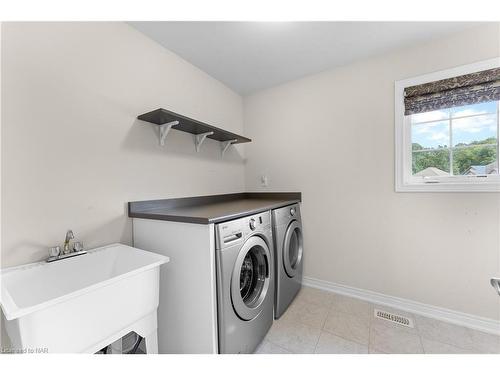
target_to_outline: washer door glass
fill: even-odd
[[[255,236],[248,239],[242,247],[236,261],[231,284],[231,294],[234,310],[241,319],[250,320],[256,317],[260,312],[262,308],[262,304],[266,297],[269,289],[270,279],[270,254],[268,246],[262,238]]]
[[[284,266],[286,273],[290,278],[294,277],[297,273],[300,267],[302,261],[303,249],[303,240],[301,226],[297,221],[293,221],[289,226],[286,231],[284,243],[283,248],[283,258]]]

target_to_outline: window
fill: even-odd
[[[500,68],[500,58],[486,61],[397,82],[395,87],[396,163],[396,191],[500,191],[499,156]]]

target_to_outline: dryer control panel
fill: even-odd
[[[300,204],[296,204],[292,205],[273,210],[272,212],[273,220],[273,225],[277,226],[282,225],[287,225],[290,221],[295,220],[301,222]]]
[[[271,215],[269,211],[261,213],[227,222],[216,224],[216,248],[221,249],[230,246],[256,233],[263,232],[267,232],[271,230]]]

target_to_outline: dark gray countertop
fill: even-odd
[[[301,193],[297,192],[246,192],[240,193],[206,196],[145,201],[129,202],[128,206],[129,210],[129,217],[203,224],[217,223],[285,206],[296,203],[301,201]]]

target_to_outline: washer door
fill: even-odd
[[[292,221],[286,230],[284,242],[282,252],[283,250],[283,261],[285,270],[288,277],[293,278],[297,274],[300,265],[302,261],[303,251],[303,239],[301,225],[296,221]]]
[[[270,252],[267,244],[261,237],[255,236],[251,236],[243,245],[238,255],[232,275],[231,288],[231,297],[234,310],[239,317],[244,320],[250,320],[256,317],[262,309],[262,305],[267,295],[270,284]]]

